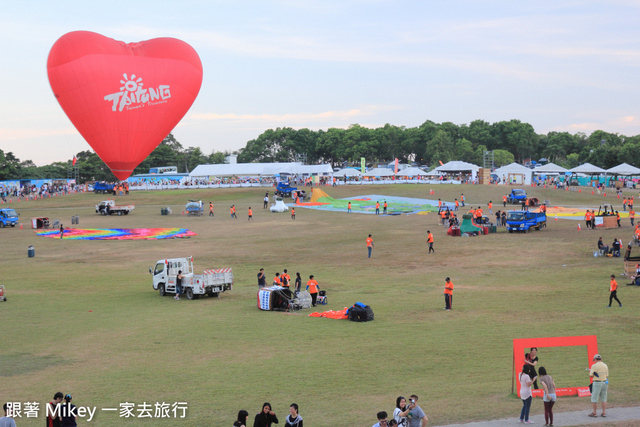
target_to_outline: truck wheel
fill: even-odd
[[[4,228],[5,226],[4,222],[0,222],[0,228]]]
[[[124,215],[128,215],[129,211],[124,211]]]
[[[158,289],[160,296],[165,296],[166,294],[165,289],[165,285],[163,284],[159,284],[158,287]]]
[[[106,211],[105,210],[101,210],[100,213],[102,215],[106,215]]]
[[[193,289],[191,288],[186,288],[185,293],[187,297],[187,299],[192,300],[194,299]]]
[[[513,233],[513,230],[509,230],[509,233]]]
[[[118,211],[117,214],[117,215],[121,216],[122,215],[122,211]]]
[[[14,223],[15,224],[11,224],[12,229],[14,227],[15,227],[16,224]]]

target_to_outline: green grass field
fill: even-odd
[[[626,244],[633,235],[627,219],[620,230],[578,231],[576,221],[550,219],[547,230],[525,234],[498,233],[474,238],[447,237],[435,214],[384,217],[297,209],[295,223],[288,214],[273,214],[261,209],[265,188],[138,192],[117,200],[137,205],[131,216],[101,217],[92,208],[104,196],[82,194],[14,204],[26,229],[0,229],[2,255],[1,284],[6,285],[8,301],[0,304],[0,401],[40,402],[40,419],[18,418],[18,426],[42,425],[44,406],[56,391],[73,394],[75,405],[99,407],[93,426],[230,426],[241,408],[249,411],[251,420],[266,400],[272,404],[282,426],[290,403],[297,402],[307,426],[371,426],[379,410],[393,411],[396,396],[416,394],[432,425],[519,416],[522,401],[511,394],[513,338],[597,335],[599,350],[610,369],[610,406],[638,404],[637,366],[640,290],[619,277],[621,308],[607,308],[609,275],[623,273],[622,258],[592,257],[599,235],[609,244],[616,236]],[[329,295],[327,309],[341,309],[358,301],[371,305],[376,321],[363,323],[307,317],[309,310],[296,314],[259,311],[256,306],[257,272],[263,266],[270,281],[276,271],[300,272],[305,279],[312,273]],[[148,268],[158,259],[193,255],[196,269],[233,267],[235,288],[217,298],[177,301],[154,292]],[[72,241],[37,237],[28,226],[30,217],[47,216],[71,226],[71,215],[80,215],[79,228],[185,227],[199,234],[194,238],[158,241]],[[559,387],[588,385],[586,347],[539,349],[540,366],[545,366]],[[186,420],[126,418],[100,408],[117,408],[122,403],[188,402]],[[450,201],[464,193],[470,205],[485,205],[491,199],[499,210],[505,187],[437,185],[435,197]],[[326,189],[335,198],[372,194],[428,198],[428,186],[394,185]],[[528,189],[529,195],[562,206],[597,208],[605,198],[591,194],[544,189]],[[181,207],[191,198],[215,202],[215,219],[180,216]],[[554,411],[589,409],[588,398],[560,398]],[[443,286],[448,275],[454,283],[454,311],[444,312]],[[427,255],[426,229],[434,233],[436,255]],[[367,259],[365,238],[372,233],[375,245],[372,259]],[[237,205],[239,220],[229,219],[229,205]],[[161,217],[159,208],[171,205],[175,214]],[[253,206],[255,222],[247,222],[247,207]],[[532,413],[542,413],[542,402],[534,401]],[[36,257],[27,258],[28,245],[34,245]],[[605,199],[621,208],[621,201],[609,196]]]

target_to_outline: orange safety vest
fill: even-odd
[[[492,205],[491,201],[488,205],[488,207],[491,211],[492,207]]]
[[[293,207],[291,210],[291,215],[295,215],[295,210]]]
[[[459,207],[459,203],[456,199],[455,204],[456,205],[454,206]]]
[[[610,292],[616,291],[618,286],[616,280],[614,279],[613,278],[610,282]]]
[[[280,277],[276,276],[273,281],[274,285],[280,285],[281,283]]]
[[[210,203],[209,208],[210,212],[213,212],[213,205],[211,204]]]
[[[369,247],[373,246],[373,242],[372,238],[368,237],[366,240],[367,247]]]
[[[351,209],[351,202],[349,202],[348,205],[348,209]]]
[[[378,201],[376,204],[376,209],[379,209],[380,205]]]
[[[505,194],[503,197],[503,202],[506,202],[507,201],[507,197]]]
[[[308,281],[307,286],[309,289],[309,293],[311,294],[318,293],[318,282],[314,279],[312,279]]]
[[[452,295],[454,285],[451,281],[445,284],[444,294]]]
[[[248,215],[251,216],[252,216],[252,209],[248,209]]]
[[[432,233],[429,233],[427,243],[433,243],[434,241]]]
[[[630,218],[634,218],[635,216],[635,211],[631,210],[630,212],[629,210],[629,216]]]
[[[446,216],[446,212],[445,210],[441,210],[440,214],[441,216],[441,218],[445,218]]]

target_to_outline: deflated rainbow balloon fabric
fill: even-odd
[[[136,229],[65,229],[64,234],[64,240],[141,240],[164,239],[185,238],[198,235],[188,229],[180,228],[138,228]],[[36,231],[36,235],[45,237],[56,238],[60,238],[60,230]]]

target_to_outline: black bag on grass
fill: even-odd
[[[360,322],[373,321],[374,319],[374,315],[373,311],[370,306],[366,305],[362,303],[358,302],[348,310],[348,317],[350,321]]]

